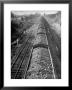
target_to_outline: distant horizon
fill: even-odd
[[[35,13],[40,14],[55,14],[59,11],[10,11],[14,14],[17,15],[21,16],[19,15],[24,15],[35,14]]]

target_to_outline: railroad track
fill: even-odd
[[[11,78],[14,79],[56,79],[57,77],[55,70],[55,68],[53,62],[52,56],[50,51],[48,39],[47,35],[47,31],[45,25],[43,21],[43,18],[41,18],[39,23],[36,28],[36,25],[33,26],[35,26],[35,30],[38,30],[36,31],[35,32],[35,38],[33,38],[34,42],[33,45],[31,42],[33,41],[30,41],[29,37],[27,38],[26,39],[22,46],[19,48],[18,49],[16,55],[12,58],[11,69]],[[30,29],[31,31],[32,29],[32,28]],[[29,30],[28,34],[30,32]],[[34,34],[33,32],[32,36]],[[34,30],[34,28],[32,25],[33,28]],[[31,32],[32,34],[32,31]]]
[[[15,55],[12,59],[11,62],[11,68],[12,68],[20,54],[21,54],[22,51],[29,39],[29,37],[27,37],[23,44],[22,45],[22,46],[17,49]]]
[[[30,48],[32,48],[32,45],[29,41],[28,43],[29,40],[29,36],[20,48],[18,48],[16,55],[13,57],[11,65],[11,78],[16,79],[17,77],[18,79],[21,78],[23,78],[19,76],[18,78],[18,76],[18,74],[20,70],[22,64],[26,57],[29,51],[30,54]]]
[[[40,31],[41,32],[37,31],[37,35],[33,46],[33,52],[35,51],[35,52],[37,52],[36,53],[32,55],[31,62],[29,69],[28,68],[26,79],[46,79],[44,78],[50,79],[48,78],[52,79],[56,79],[56,77],[54,68],[53,61],[51,55],[50,49],[49,49],[47,37],[45,27],[43,22],[41,21],[40,20],[40,24],[37,25],[39,25],[38,28]],[[43,54],[39,55],[39,51],[41,53],[43,52]],[[45,72],[45,75],[44,73],[45,76],[41,75]],[[45,52],[44,53],[44,49],[45,50],[47,50]],[[45,53],[46,52],[47,54],[48,52],[47,56]],[[35,50],[36,48],[37,50],[36,51]],[[39,72],[40,70],[40,74]],[[38,53],[37,51],[38,50]]]

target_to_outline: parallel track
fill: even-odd
[[[27,38],[26,42],[24,42],[22,46],[18,49],[16,55],[13,57],[11,65],[11,78],[14,79],[18,78],[18,79],[20,78],[18,77],[23,78],[19,76],[19,77],[17,76],[19,75],[17,75],[20,70],[22,64],[26,57],[26,55],[28,52],[29,51],[30,53],[30,48],[32,48],[32,46],[30,42],[28,42],[29,40],[29,38]]]
[[[29,65],[31,60],[33,48],[34,49],[38,47],[42,47],[47,49],[48,50],[51,62],[53,75],[53,79],[56,79],[56,76],[54,68],[55,69],[54,67],[52,58],[50,50],[48,45],[41,44],[37,44],[33,46],[32,45],[29,41],[28,43],[29,39],[28,37],[20,48],[18,48],[16,55],[12,58],[11,69],[11,78],[14,79],[23,79],[21,78],[25,79],[26,78],[27,70],[29,69],[30,65]],[[43,24],[39,27],[42,28],[46,29],[44,23],[45,22],[40,23]],[[40,34],[44,34],[42,31]],[[46,33],[46,38],[47,36],[47,35]],[[47,31],[47,29],[46,31],[47,34]],[[47,41],[48,43],[48,40]]]

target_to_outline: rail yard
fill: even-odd
[[[20,35],[18,35],[16,39],[13,42],[12,40],[11,51],[11,79],[61,79],[61,41],[57,33],[53,30],[48,22],[48,21],[44,15],[39,15],[37,16],[32,17],[34,18],[29,19],[27,28],[21,28],[19,31]],[[14,27],[10,28],[13,30]],[[23,25],[27,26],[24,24],[23,24]],[[29,25],[30,22],[30,27]],[[19,41],[16,40],[18,39]],[[21,29],[21,33],[20,31]],[[14,42],[16,43],[13,43]]]

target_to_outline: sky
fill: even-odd
[[[48,14],[54,14],[58,12],[59,11],[51,11],[47,10],[49,11],[12,11],[14,14],[19,15],[24,15],[28,14],[26,15],[38,13],[45,14],[43,13]]]

